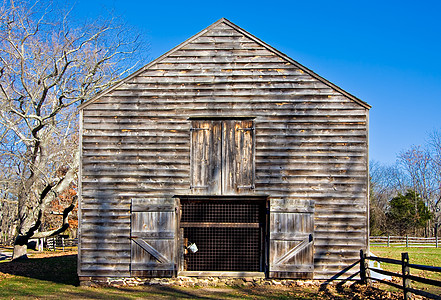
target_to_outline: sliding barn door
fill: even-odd
[[[269,276],[275,278],[297,278],[312,279],[314,270],[314,238],[313,234],[314,230],[314,210],[313,203],[309,202],[300,205],[297,203],[288,203],[272,205],[270,215],[270,245]]]
[[[131,276],[159,277],[172,277],[175,273],[175,269],[176,243],[175,239],[176,223],[176,213],[173,205],[142,205],[140,206],[132,205],[131,224],[132,222],[131,243]]]

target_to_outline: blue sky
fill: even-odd
[[[441,10],[441,1],[336,1],[200,1],[82,0],[76,0],[74,12],[78,19],[92,19],[110,9],[117,13],[129,24],[144,34],[150,45],[149,58],[154,59],[221,18],[226,18],[330,81],[373,106],[370,112],[370,158],[384,163],[394,163],[397,154],[413,145],[424,144],[433,130],[441,130],[441,22],[439,18]]]

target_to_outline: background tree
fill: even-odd
[[[431,207],[434,199],[434,193],[436,193],[436,179],[433,175],[433,168],[434,166],[432,157],[430,151],[425,147],[417,146],[413,146],[401,153],[398,157],[398,162],[406,173],[408,177],[408,182],[409,188],[413,190],[415,194],[418,194],[422,199],[427,207]],[[414,207],[415,213],[417,213],[418,207],[417,199],[414,200]],[[427,232],[430,226],[428,222],[426,230],[427,228]],[[417,234],[415,227],[414,234]]]
[[[429,138],[430,151],[433,164],[432,174],[435,178],[435,190],[433,194],[433,199],[430,203],[429,208],[433,215],[434,228],[435,232],[435,236],[439,236],[439,232],[441,221],[441,132],[438,130],[434,130],[431,134]]]
[[[391,225],[393,213],[386,219],[386,213],[390,212],[392,199],[400,195],[405,195],[408,190],[412,190],[418,197],[413,199],[413,206],[414,214],[418,215],[418,208],[419,202],[421,199],[431,214],[432,218],[428,219],[425,227],[417,226],[413,226],[413,235],[433,236],[438,234],[441,220],[441,135],[439,131],[434,131],[429,137],[428,142],[422,146],[412,146],[398,155],[396,163],[389,166],[381,164],[377,162],[370,162],[370,173],[371,177],[370,188],[370,229],[372,234],[377,235],[393,233]]]
[[[431,215],[427,207],[421,197],[412,190],[408,190],[405,195],[400,194],[392,199],[390,202],[390,208],[387,214],[388,224],[395,233],[402,236],[409,233],[415,229],[422,228],[431,217]],[[417,208],[415,211],[415,204],[416,203]]]
[[[67,220],[58,230],[37,233],[44,213],[53,201],[69,188],[76,179],[79,161],[76,134],[77,113],[75,106],[91,98],[129,72],[133,66],[133,55],[140,45],[136,37],[114,19],[99,19],[91,23],[80,25],[74,23],[66,7],[57,7],[54,3],[45,1],[30,3],[26,1],[11,1],[4,1],[0,8],[0,144],[1,163],[7,166],[9,175],[14,175],[10,182],[17,187],[7,198],[17,202],[16,234],[13,259],[26,256],[27,243],[30,237],[41,237],[57,233],[65,229]]]
[[[389,209],[390,205],[389,203],[391,199],[399,193],[406,190],[404,175],[397,166],[389,166],[381,164],[378,162],[370,161],[370,207],[370,231],[371,235],[382,235],[387,233],[389,229],[388,220],[386,214]]]

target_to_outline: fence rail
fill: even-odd
[[[46,242],[47,244],[47,248],[50,250],[56,250],[57,248],[59,249],[61,248],[64,252],[66,246],[67,247],[73,247],[78,245],[78,240],[76,239],[71,239],[60,236],[54,236],[56,237],[51,237],[47,238]]]
[[[430,293],[420,290],[411,287],[410,282],[411,280],[417,282],[435,286],[441,287],[441,281],[415,276],[410,274],[410,270],[413,269],[437,272],[441,272],[441,267],[427,266],[426,265],[410,264],[408,253],[402,253],[401,260],[370,256],[368,256],[360,249],[360,275],[362,282],[367,284],[372,280],[374,280],[399,289],[403,290],[404,299],[406,300],[410,299],[410,293],[426,297],[427,298],[440,300],[441,296]],[[370,267],[369,268],[368,260],[398,265],[401,265],[402,269],[402,273],[397,273]],[[371,277],[370,271],[393,277],[397,277],[402,278],[402,285],[393,282]]]
[[[430,237],[430,238],[419,237],[399,236],[370,236],[370,245],[380,247],[433,247],[437,248],[441,246],[441,238]]]

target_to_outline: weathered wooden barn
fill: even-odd
[[[326,279],[356,276],[360,249],[368,248],[368,115],[370,106],[257,38],[226,19],[221,19],[80,107],[81,121],[80,214],[78,270],[81,281],[100,277],[124,277],[217,276],[265,276],[271,278],[305,278]]]

